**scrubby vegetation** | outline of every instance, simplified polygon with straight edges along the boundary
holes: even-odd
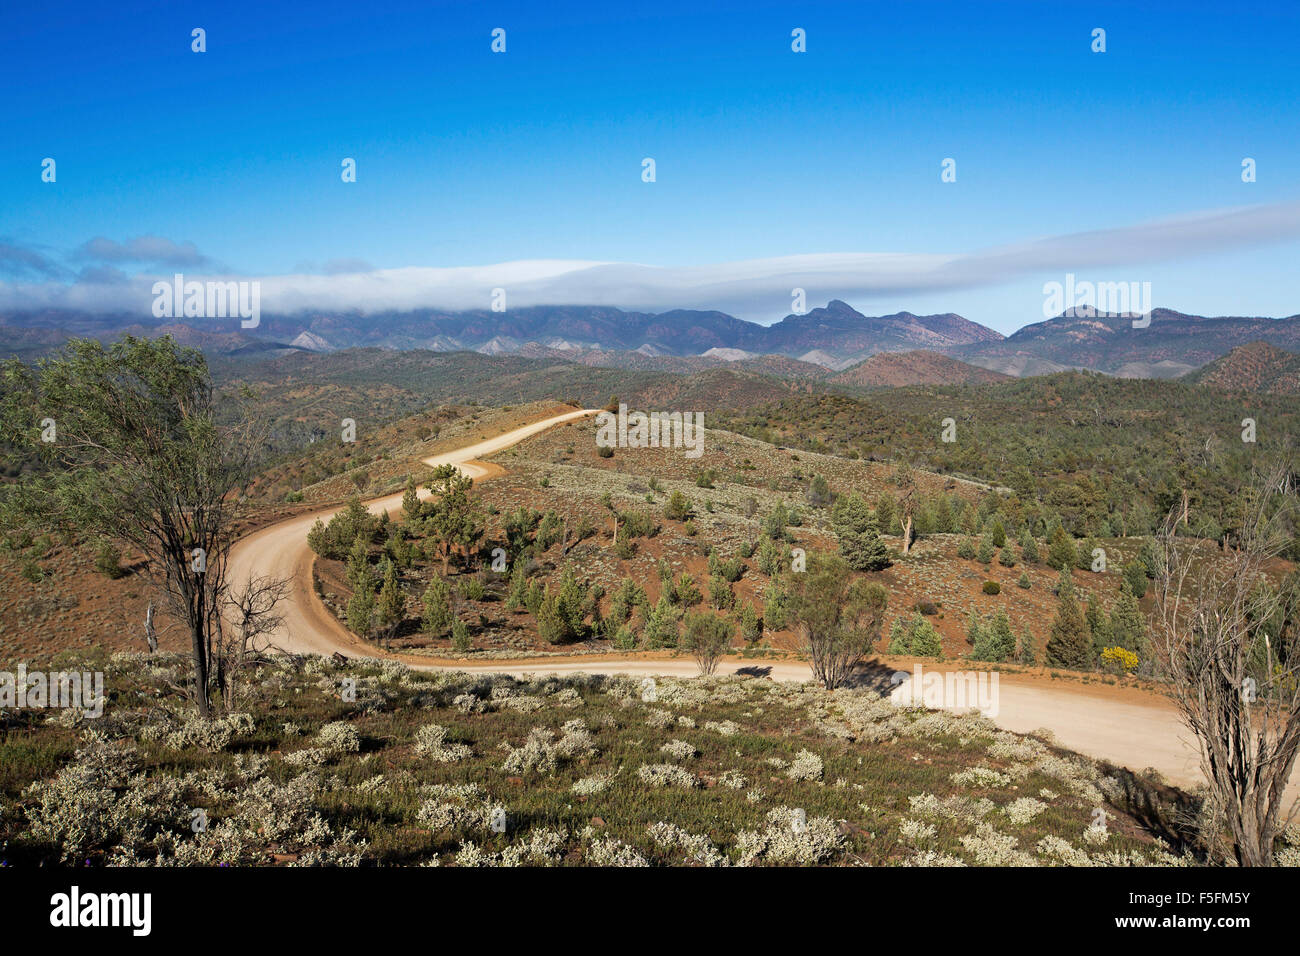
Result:
[[[1112,773],[1043,739],[1006,733],[983,718],[895,707],[869,690],[838,690],[738,676],[652,682],[585,676],[533,680],[412,671],[394,662],[280,658],[261,666],[242,711],[204,722],[169,689],[186,665],[180,656],[119,655],[93,663],[108,672],[108,706],[102,719],[33,711],[6,712],[0,746],[0,863],[370,865],[764,865],[1113,865],[1194,863],[1200,850],[1173,825],[1190,800],[1153,780]],[[1151,834],[1154,819],[1170,824],[1162,838]],[[1095,807],[1105,807],[1104,826],[1096,826]]]

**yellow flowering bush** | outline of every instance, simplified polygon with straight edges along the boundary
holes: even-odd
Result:
[[[1136,654],[1122,647],[1107,647],[1102,652],[1100,659],[1104,668],[1108,670],[1117,670],[1127,674],[1136,671],[1140,661]]]

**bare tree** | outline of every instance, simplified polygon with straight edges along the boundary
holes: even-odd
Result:
[[[153,622],[154,616],[154,603],[150,601],[146,612],[145,625],[145,640],[151,654],[157,651],[158,643],[156,630]]]
[[[217,631],[214,659],[216,666],[215,683],[228,709],[234,707],[245,684],[244,675],[248,669],[266,660],[274,649],[270,637],[283,624],[284,616],[278,609],[290,590],[290,580],[282,578],[258,577],[251,575],[242,585],[228,589],[224,597],[225,613]]]
[[[1268,582],[1267,565],[1287,542],[1295,497],[1285,492],[1285,464],[1257,477],[1246,493],[1248,499],[1236,549],[1226,554],[1203,548],[1195,540],[1175,535],[1177,526],[1186,522],[1184,511],[1176,505],[1162,531],[1153,631],[1183,721],[1200,743],[1202,768],[1210,789],[1209,799],[1229,831],[1237,863],[1244,866],[1273,865],[1275,840],[1296,813],[1296,806],[1284,809],[1285,793],[1300,747],[1300,619],[1294,578],[1279,590]]]

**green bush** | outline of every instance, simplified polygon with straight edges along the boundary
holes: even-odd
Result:
[[[97,571],[114,580],[122,578],[127,573],[120,563],[120,550],[110,542],[103,542],[96,552],[95,567]]]
[[[934,627],[919,614],[915,614],[905,622],[902,618],[895,620],[890,633],[889,654],[900,655],[938,657],[942,656],[942,646],[940,638]]]
[[[690,499],[680,491],[675,490],[670,495],[664,507],[664,517],[670,520],[684,521],[690,518],[693,513],[693,509]]]

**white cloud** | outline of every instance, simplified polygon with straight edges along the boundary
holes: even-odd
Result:
[[[1124,269],[1300,237],[1300,202],[1210,211],[1128,227],[1051,236],[965,254],[830,253],[792,256],[687,267],[660,267],[640,264],[573,260],[530,260],[471,267],[352,270],[269,276],[229,276],[260,279],[263,313],[431,308],[451,310],[489,308],[493,288],[505,288],[508,308],[546,304],[605,305],[652,311],[680,308],[725,310],[742,317],[768,320],[788,313],[792,288],[805,288],[810,306],[829,299],[922,293],[997,285],[1041,273],[1056,279],[1063,272],[1108,267]],[[154,275],[136,275],[126,282],[0,282],[0,308],[53,307],[148,312]],[[99,246],[100,259],[120,259],[147,249]],[[183,260],[193,247],[185,243],[170,250]],[[186,279],[223,278],[189,271]],[[150,242],[147,251],[164,254],[169,250]],[[1127,272],[1121,279],[1142,278]]]

